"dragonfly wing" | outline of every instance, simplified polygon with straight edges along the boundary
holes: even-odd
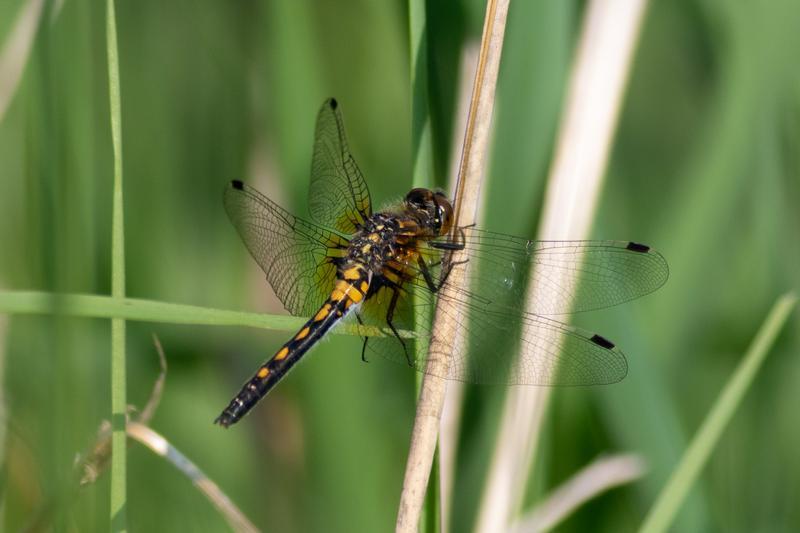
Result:
[[[391,296],[390,292],[379,293],[382,299],[366,302],[360,311],[363,322],[384,327],[387,337],[371,337],[367,343],[368,351],[396,363],[407,364],[424,373],[429,371],[427,363],[431,357],[451,357],[448,365],[434,367],[447,369],[442,378],[478,384],[564,386],[608,384],[620,381],[627,373],[627,363],[624,355],[613,343],[598,335],[543,317],[491,305],[487,306],[471,304],[457,293],[454,299],[439,305],[439,312],[448,329],[447,345],[449,354],[428,348],[432,338],[431,323],[425,316],[424,311],[433,308],[435,295],[417,285],[405,286],[394,313],[393,324],[400,333],[415,332],[417,338],[404,338],[402,344],[385,326],[385,315]],[[449,349],[454,340],[461,343]]]
[[[309,211],[313,220],[322,225],[349,235],[354,233],[372,213],[369,191],[366,182],[349,150],[340,109],[335,99],[328,99],[322,106],[318,114],[316,126],[309,195]]]
[[[348,243],[347,239],[338,234],[291,214],[257,191],[239,181],[232,181],[225,191],[224,203],[227,214],[253,257],[265,273],[269,283],[287,310],[295,315],[306,316],[313,314],[329,295],[335,281],[336,268],[331,259],[343,253]]]
[[[526,313],[518,314],[512,310],[488,309],[463,302],[464,306],[440,306],[445,322],[450,325],[455,338],[466,338],[466,349],[453,353],[446,378],[473,383],[558,386],[594,385],[618,382],[627,375],[627,364],[624,355],[614,344],[600,336],[548,318]],[[443,354],[431,353],[429,357]]]
[[[538,241],[465,227],[463,235],[466,259],[472,264],[468,270],[468,290],[474,300],[484,305],[497,304],[540,315],[551,316],[606,308],[641,297],[654,291],[665,283],[669,274],[668,265],[661,254],[645,245],[626,241]]]
[[[454,348],[445,378],[473,383],[551,385],[591,385],[618,382],[628,373],[624,354],[611,342],[599,335],[564,324],[547,316],[607,307],[642,296],[660,287],[666,280],[668,269],[663,256],[643,245],[613,241],[583,241],[561,242],[529,241],[512,236],[467,229],[463,235],[467,260],[466,283],[452,286],[438,294],[450,300],[438,308],[443,320],[449,324],[448,345],[455,339],[463,339],[464,345]],[[415,330],[421,337],[420,345],[432,337],[430,322],[420,318],[422,309],[434,309],[436,296],[431,292],[421,268],[416,265],[405,265],[412,281],[404,283],[393,321],[397,330]],[[369,340],[368,347],[388,359],[402,363],[410,358],[413,366],[425,373],[428,359],[444,354],[428,353],[426,349],[403,350],[396,338]],[[423,243],[419,250],[433,279],[441,279],[443,252]],[[376,325],[387,312],[385,296],[380,307],[366,301],[363,310],[378,309],[374,319]],[[527,283],[534,283],[531,294],[533,313],[527,310]],[[526,281],[530,271],[533,281]]]

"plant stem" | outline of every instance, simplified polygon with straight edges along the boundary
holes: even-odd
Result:
[[[229,497],[191,461],[161,435],[142,423],[136,422],[131,422],[128,427],[128,433],[131,438],[141,443],[155,453],[171,463],[194,484],[197,489],[207,498],[224,517],[233,531],[246,533],[250,533],[259,531]]]
[[[587,6],[576,54],[570,75],[569,89],[560,124],[555,156],[548,180],[538,238],[545,240],[576,240],[588,238],[601,191],[606,164],[635,46],[647,0],[624,0],[612,2],[593,0]],[[536,453],[541,428],[549,402],[550,388],[520,387],[509,390],[503,410],[497,441],[478,514],[476,531],[483,533],[507,530],[522,502]],[[528,289],[529,300],[533,300],[538,288],[532,283]],[[532,272],[530,279],[538,279]]]
[[[457,299],[447,297],[448,287],[458,287],[463,283],[465,272],[464,263],[459,264],[459,252],[454,252],[451,258],[453,266],[449,273],[448,284],[444,286],[438,301],[425,373],[418,403],[396,525],[397,532],[411,532],[417,529],[435,452],[441,415],[446,391],[446,383],[447,367],[455,342],[458,323],[451,317],[458,312],[445,306],[454,306]],[[454,227],[473,224],[476,218],[479,193],[484,170],[494,104],[494,98],[509,0],[488,0],[478,66],[475,77],[468,121],[465,135],[458,181],[454,198]]]
[[[307,318],[290,316],[235,311],[133,298],[117,298],[99,295],[69,294],[32,291],[0,291],[0,313],[19,314],[48,314],[94,318],[115,318],[138,321],[180,324],[223,326],[245,326],[279,331],[294,332],[306,322]],[[344,324],[330,333],[364,336],[394,335],[389,329],[366,325]],[[405,329],[398,332],[402,338],[414,338],[414,333]]]
[[[412,147],[412,187],[431,188],[434,184],[433,151],[430,112],[428,65],[428,50],[426,4],[426,0],[409,0],[410,74],[412,101],[411,113],[412,117],[411,131]],[[431,533],[436,530],[435,519],[438,514],[438,493],[436,485],[430,485],[421,511],[420,530]],[[415,305],[414,321],[415,331],[422,325],[431,324],[432,311],[429,307]],[[430,344],[421,339],[414,343],[416,360],[423,360],[428,351]],[[415,399],[419,398],[422,387],[422,375],[417,372],[415,382]]]
[[[107,0],[107,49],[111,129],[114,161],[112,237],[112,298],[121,299],[125,297],[125,276],[122,145],[120,88],[117,38],[115,17],[114,0]],[[112,455],[110,497],[110,521],[111,531],[127,531],[126,512],[126,392],[125,321],[119,317],[111,320],[111,387]]]

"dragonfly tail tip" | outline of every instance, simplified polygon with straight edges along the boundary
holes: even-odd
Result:
[[[230,426],[232,422],[231,417],[223,413],[214,420],[214,424],[216,424],[221,426],[226,429]]]

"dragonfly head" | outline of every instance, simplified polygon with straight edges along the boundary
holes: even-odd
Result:
[[[422,226],[430,228],[436,236],[446,235],[450,231],[453,221],[453,210],[449,199],[440,191],[435,191],[424,188],[414,188],[405,196],[405,203],[408,209],[418,220]]]

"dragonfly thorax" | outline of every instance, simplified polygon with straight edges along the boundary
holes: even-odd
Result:
[[[404,215],[388,213],[376,213],[369,217],[359,231],[351,238],[344,264],[360,264],[374,275],[383,272],[387,265],[398,263],[395,267],[403,267],[410,253],[412,253],[418,239],[423,236],[424,231],[416,221]]]

